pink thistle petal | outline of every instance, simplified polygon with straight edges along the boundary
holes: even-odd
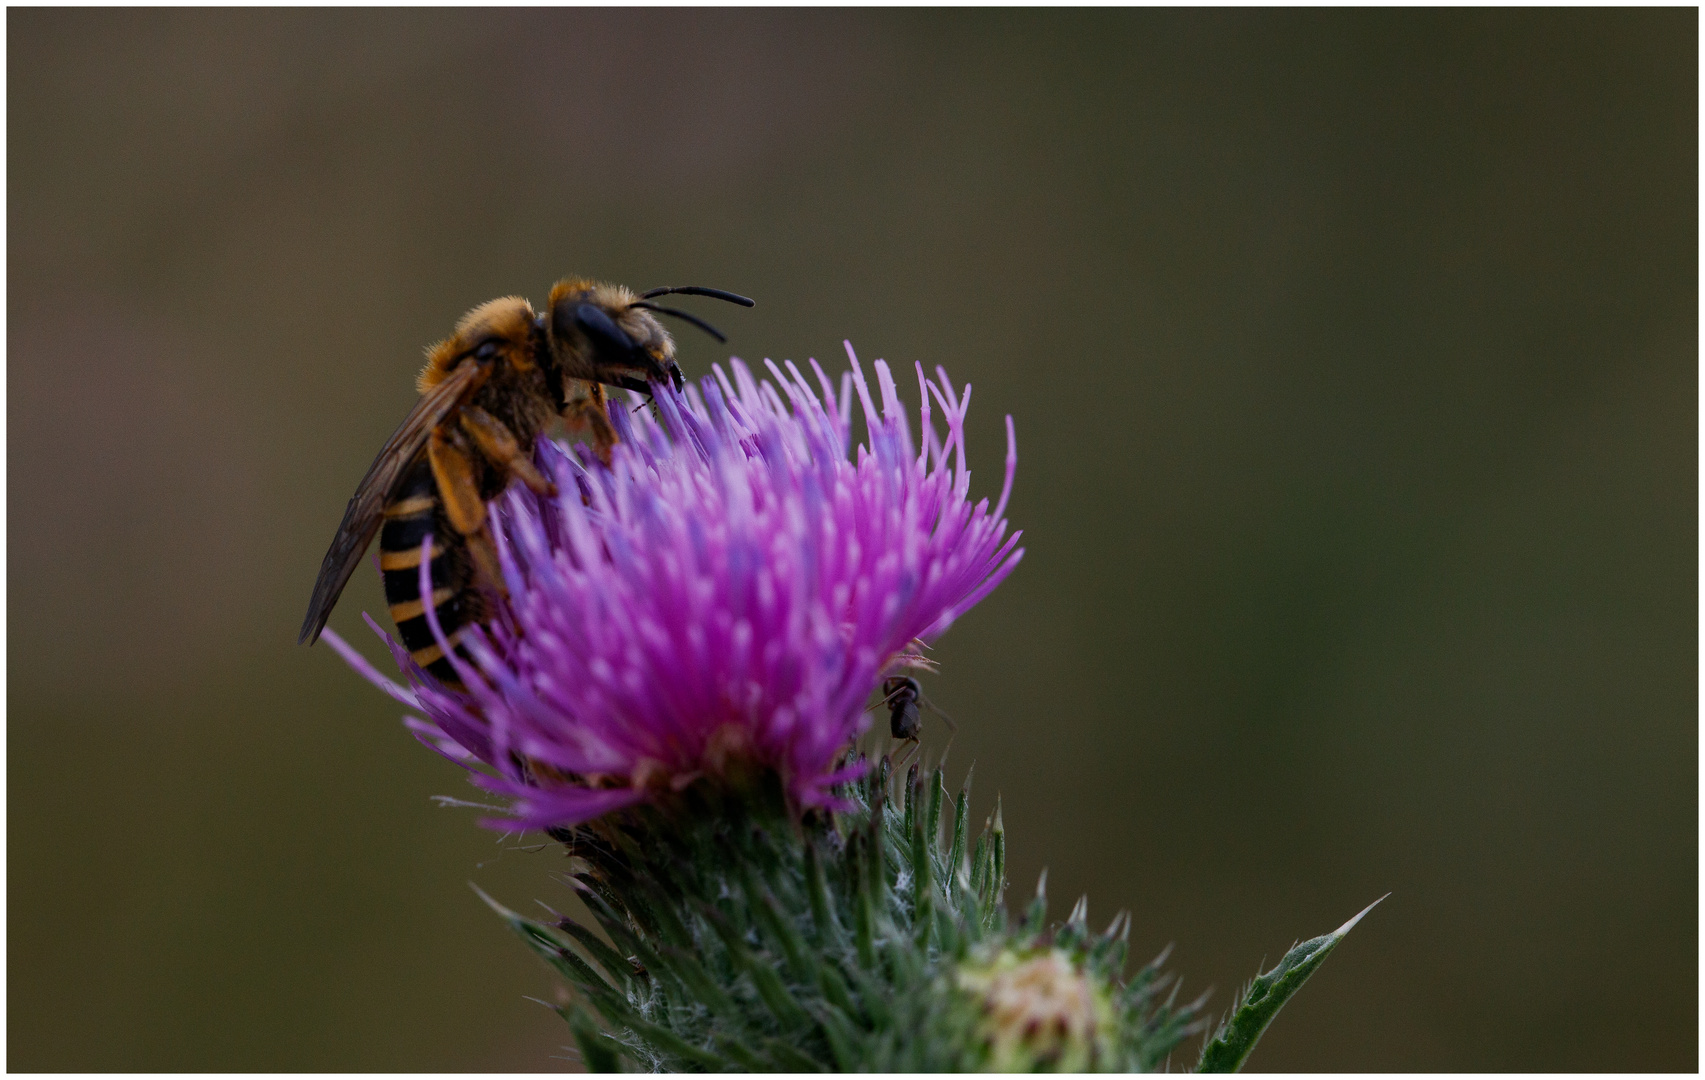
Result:
[[[329,643],[346,663],[364,678],[398,701],[412,708],[421,708],[413,691],[381,674],[363,657],[330,628],[321,630],[321,638]]]

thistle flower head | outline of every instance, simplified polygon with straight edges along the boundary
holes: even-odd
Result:
[[[426,716],[409,721],[423,740],[472,770],[475,784],[512,801],[507,828],[569,826],[707,776],[755,766],[779,774],[796,808],[837,805],[831,788],[852,777],[843,753],[869,722],[864,703],[884,675],[920,660],[918,652],[1005,578],[1023,554],[1003,519],[1017,461],[1010,416],[1005,480],[997,505],[970,502],[964,428],[971,387],[956,390],[943,370],[930,382],[919,365],[920,433],[915,440],[887,364],[875,362],[875,395],[849,345],[852,368],[836,387],[813,360],[814,386],[791,361],[761,382],[738,360],[680,394],[658,388],[655,413],[614,406],[611,419],[620,438],[607,467],[541,439],[536,458],[559,492],[539,498],[517,485],[492,505],[493,531],[508,597],[492,623],[469,634],[471,662],[453,658],[466,690],[446,688],[421,671],[395,641],[390,646],[410,685],[391,684],[331,633],[325,635],[356,668]],[[852,414],[856,396],[867,439],[853,449]],[[944,436],[932,424],[932,403],[943,413]]]

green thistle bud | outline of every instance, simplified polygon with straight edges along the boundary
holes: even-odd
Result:
[[[1113,1059],[1115,1015],[1110,986],[1057,947],[1022,952],[1001,948],[992,958],[962,964],[955,975],[958,988],[971,994],[983,1019],[978,1030],[992,1051],[987,1067],[994,1071],[1089,1071]]]

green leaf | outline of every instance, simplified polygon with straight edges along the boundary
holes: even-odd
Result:
[[[873,968],[875,964],[874,942],[875,928],[874,902],[871,893],[869,875],[855,858],[848,858],[856,876],[854,902],[855,943],[859,962],[865,969]]]
[[[605,971],[611,981],[624,988],[632,980],[633,966],[595,935],[592,931],[569,918],[565,918],[554,925],[558,930],[571,936]]]
[[[829,1009],[822,1009],[819,1019],[837,1071],[844,1072],[853,1072],[858,1059],[853,1048],[858,1035],[845,1017]]]
[[[804,846],[805,884],[814,925],[819,939],[825,942],[837,942],[843,939],[843,932],[830,913],[830,902],[827,881],[815,841],[807,840]]]
[[[558,1010],[567,1021],[588,1072],[608,1073],[621,1071],[618,1052],[613,1041],[604,1036],[584,1010],[576,1006]]]
[[[753,918],[767,938],[780,948],[796,978],[803,982],[810,983],[815,981],[815,959],[786,915],[781,912],[775,898],[767,890],[757,889],[750,895]]]
[[[956,798],[951,843],[947,862],[945,888],[950,899],[954,896],[958,883],[959,873],[965,854],[969,796],[969,777],[967,782]]]
[[[1251,984],[1241,1003],[1205,1046],[1196,1071],[1204,1073],[1230,1073],[1240,1069],[1263,1033],[1285,1003],[1320,966],[1333,949],[1368,912],[1386,897],[1381,897],[1332,933],[1303,942],[1293,947],[1273,970],[1257,977]]]
[[[884,791],[879,787],[874,790],[871,808],[871,818],[868,830],[868,845],[866,849],[869,894],[874,906],[887,890],[883,829],[885,809]]]
[[[821,1065],[809,1056],[797,1050],[781,1039],[767,1039],[764,1045],[773,1061],[780,1066],[782,1070],[800,1073],[820,1072],[825,1071]]]
[[[893,1030],[895,1015],[891,1006],[892,987],[881,982],[868,970],[872,965],[848,967],[847,973],[869,1018],[871,1031],[878,1033]]]
[[[710,1071],[720,1071],[727,1068],[727,1062],[716,1054],[690,1044],[664,1027],[639,1019],[631,1019],[627,1026],[661,1052],[692,1063]]]
[[[857,1019],[861,1017],[862,1011],[852,999],[851,992],[844,978],[831,963],[825,961],[817,966],[817,984],[821,990],[825,1001],[850,1018]]]
[[[543,959],[570,980],[588,990],[614,991],[612,987],[589,965],[578,957],[559,940],[550,929],[509,909],[470,883],[475,892],[495,912]]]
[[[739,1039],[729,1035],[719,1033],[716,1037],[716,1045],[720,1051],[747,1072],[765,1072],[774,1071],[759,1056],[756,1052]]]
[[[739,1025],[744,1017],[737,1003],[701,964],[696,954],[664,945],[660,954],[675,979],[691,992],[698,1002],[729,1023]]]
[[[810,1026],[811,1020],[784,986],[771,963],[754,955],[741,938],[740,934],[727,917],[707,903],[701,903],[699,913],[720,937],[735,967],[746,972],[755,989],[780,1024],[785,1028],[796,1029]]]
[[[913,915],[916,946],[920,949],[927,949],[933,922],[933,887],[930,853],[921,822],[914,824],[911,834],[911,848],[913,879]]]
[[[938,767],[929,778],[930,788],[925,826],[926,836],[932,846],[939,842],[942,803],[946,794],[945,781],[941,771]]]
[[[1039,876],[1036,895],[1024,914],[1023,928],[1025,932],[1033,935],[1041,932],[1046,922],[1047,905],[1046,890],[1047,870],[1045,866]]]
[[[913,764],[908,771],[905,783],[905,791],[903,803],[903,818],[904,828],[907,833],[911,832],[917,819],[917,797],[919,793],[920,786],[918,782],[919,768],[917,764]]]

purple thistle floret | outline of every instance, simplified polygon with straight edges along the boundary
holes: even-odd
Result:
[[[1024,554],[1003,518],[1017,461],[1010,415],[1005,477],[998,504],[969,503],[964,428],[971,387],[957,394],[943,369],[931,383],[918,365],[922,448],[916,446],[888,366],[875,361],[880,411],[849,343],[852,366],[837,391],[814,360],[815,389],[791,361],[760,383],[738,359],[680,395],[659,388],[655,412],[615,407],[610,416],[620,438],[607,467],[541,439],[537,459],[559,494],[541,499],[517,484],[492,504],[494,533],[509,598],[497,619],[468,633],[471,663],[451,657],[467,689],[449,689],[426,674],[370,619],[410,680],[407,688],[384,678],[330,631],[324,635],[357,670],[426,717],[407,721],[425,742],[472,771],[475,784],[512,801],[503,828],[571,826],[738,765],[775,769],[796,808],[839,806],[831,788],[858,774],[844,753],[871,721],[865,704],[883,676],[926,663],[918,652],[1004,579]],[[869,433],[849,460],[855,392]],[[945,440],[932,427],[932,398],[945,416]]]

